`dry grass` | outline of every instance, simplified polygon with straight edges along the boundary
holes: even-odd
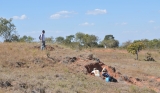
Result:
[[[78,56],[82,54],[92,53],[103,62],[107,65],[110,65],[116,68],[116,70],[120,72],[125,75],[139,78],[146,79],[146,74],[150,76],[159,77],[160,73],[160,65],[159,58],[160,53],[156,51],[150,51],[157,62],[152,62],[140,61],[134,60],[134,56],[130,54],[125,50],[113,49],[99,49],[85,50],[79,51],[73,50],[59,45],[49,44],[55,49],[52,51],[48,51],[46,50],[42,51],[33,47],[41,45],[37,43],[1,43],[0,46],[0,81],[9,81],[14,86],[5,88],[0,87],[0,90],[3,89],[2,93],[3,92],[10,93],[8,92],[15,93],[31,93],[31,91],[37,91],[37,92],[44,89],[46,93],[155,93],[154,91],[146,87],[140,87],[132,85],[125,83],[107,83],[100,79],[92,76],[83,74],[84,73],[74,71],[69,65],[63,64],[58,62],[56,63],[50,59],[46,58],[48,53],[53,58],[61,60],[66,57],[74,57]],[[140,52],[140,59],[143,59],[147,50]],[[20,65],[16,62],[22,63]]]
[[[137,60],[133,59],[137,56],[127,53],[127,51],[126,50],[112,49],[96,49],[92,52],[97,55],[98,55],[98,58],[102,59],[102,60],[105,64],[110,65],[117,68],[118,71],[119,69],[119,71],[130,75],[135,77],[136,76],[142,76],[138,74],[145,74],[152,75],[158,77],[160,77],[160,71],[159,73],[160,67],[160,53],[156,52],[158,51],[150,50],[144,50],[139,53],[139,60]],[[156,62],[148,61],[144,61],[145,57],[147,52],[151,53],[153,58],[157,61]],[[98,52],[99,51],[101,52]]]

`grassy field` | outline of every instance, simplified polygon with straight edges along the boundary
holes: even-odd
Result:
[[[139,60],[134,59],[136,56],[128,53],[126,50],[120,49],[100,49],[96,48],[89,50],[85,49],[80,51],[75,50],[62,46],[54,44],[48,44],[46,45],[52,47],[42,51],[39,49],[40,43],[0,43],[0,93],[156,93],[160,92],[160,54],[159,50],[144,50],[139,53]],[[86,55],[88,54],[93,54],[95,57],[100,59],[100,61],[109,66],[115,67],[116,71],[121,73],[123,76],[127,76],[141,79],[142,81],[140,86],[139,86],[125,82],[120,82],[116,83],[112,82],[106,83],[103,79],[95,77],[89,74],[85,74],[74,69],[79,69],[78,65],[74,68],[71,65],[76,63],[70,63],[64,64],[63,61],[66,57],[77,57],[77,58],[81,55]],[[147,52],[152,53],[152,57],[156,60],[156,62],[148,61],[144,61]]]

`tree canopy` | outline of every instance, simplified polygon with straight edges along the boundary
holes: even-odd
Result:
[[[119,41],[114,39],[114,36],[112,35],[106,35],[104,39],[101,43],[101,44],[105,46],[106,49],[106,47],[110,48],[114,48],[119,46]]]
[[[145,48],[145,47],[144,43],[140,42],[135,42],[131,43],[131,44],[127,46],[127,50],[128,52],[134,54],[132,55],[136,54],[137,57],[136,58],[138,61],[138,55],[139,51],[140,51]]]
[[[11,42],[13,38],[13,36],[17,35],[16,34],[16,30],[15,32],[16,28],[15,26],[12,22],[12,19],[11,18],[8,20],[4,18],[0,18],[0,36],[2,36],[5,42]]]
[[[58,36],[60,37],[56,37],[55,39],[57,43],[61,43],[61,45],[64,41],[64,37]]]
[[[75,38],[77,42],[79,42],[80,45],[82,45],[87,48],[89,47],[93,47],[98,45],[97,40],[98,42],[98,37],[94,35],[85,34],[80,32],[78,32],[77,34],[76,32]]]
[[[33,37],[24,35],[24,36],[19,38],[19,42],[30,42],[28,43],[33,42],[34,38]]]

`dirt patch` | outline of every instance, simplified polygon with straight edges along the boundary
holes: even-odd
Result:
[[[94,55],[90,54],[86,55],[80,55],[80,57],[76,59],[80,59],[78,60],[73,64],[76,64],[80,67],[78,67],[80,71],[81,68],[81,71],[86,71],[87,74],[90,74],[92,72],[93,68],[97,68],[100,72],[102,77],[102,73],[101,72],[103,68],[107,68],[106,69],[108,73],[112,78],[115,82],[119,82],[123,81],[133,84],[139,84],[137,83],[142,81],[140,79],[126,76],[124,76],[119,72],[117,72],[115,67],[110,66],[106,65],[97,58],[94,57]],[[85,69],[87,70],[84,70]]]
[[[130,77],[126,76],[123,76],[120,72],[116,72],[116,71],[115,67],[108,66],[101,62],[97,63],[92,63],[85,65],[85,69],[86,68],[88,73],[92,73],[90,72],[94,69],[92,68],[97,68],[101,73],[102,69],[102,68],[106,68],[107,71],[109,75],[110,75],[114,82],[119,82],[124,81],[132,84],[139,85],[141,81],[141,79],[137,78]],[[101,75],[102,77],[102,74]]]
[[[88,73],[91,73],[93,69],[93,68],[97,68],[100,72],[103,68],[102,69],[102,65],[105,65],[102,63],[96,63],[92,62],[94,63],[90,63],[86,65],[85,64],[85,68],[86,68]]]
[[[160,91],[159,88],[160,84],[159,81],[160,83],[160,78],[156,78],[155,76],[148,76],[148,79],[151,79],[147,81],[143,81],[142,79],[133,77],[125,76],[120,73],[121,72],[116,72],[116,68],[114,67],[105,65],[103,62],[98,62],[100,63],[91,63],[86,65],[85,67],[87,70],[88,74],[94,69],[92,68],[96,68],[100,71],[103,69],[101,68],[106,68],[106,69],[108,73],[108,74],[115,80],[111,82],[115,82],[122,83],[120,82],[124,83],[125,82],[129,84],[133,84],[141,87],[145,86],[156,91],[157,92],[159,92]],[[152,84],[154,85],[151,85]]]
[[[127,76],[123,76],[120,72],[117,72],[115,67],[110,66],[106,65],[102,62],[101,63],[99,59],[94,57],[92,54],[88,54],[88,56],[86,55],[81,55],[78,57],[72,57],[75,58],[76,58],[76,60],[70,64],[69,64],[70,66],[73,70],[78,72],[82,72],[88,75],[91,75],[91,71],[92,72],[94,68],[97,68],[100,72],[102,78],[102,74],[101,72],[103,68],[107,68],[106,69],[108,73],[112,79],[111,81],[114,82],[125,82],[136,85],[141,85],[141,81],[142,81],[141,79]],[[67,58],[65,59],[71,59],[73,58],[71,57]],[[96,60],[98,59],[98,61]],[[68,60],[67,62],[69,62]]]
[[[159,82],[160,82],[160,78],[155,79]]]

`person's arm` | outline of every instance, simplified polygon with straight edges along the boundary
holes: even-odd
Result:
[[[94,73],[94,69],[91,73],[92,75]]]
[[[104,72],[105,68],[104,69],[103,67],[102,72]]]
[[[103,67],[102,72],[102,76],[104,73],[105,67],[104,69]]]

